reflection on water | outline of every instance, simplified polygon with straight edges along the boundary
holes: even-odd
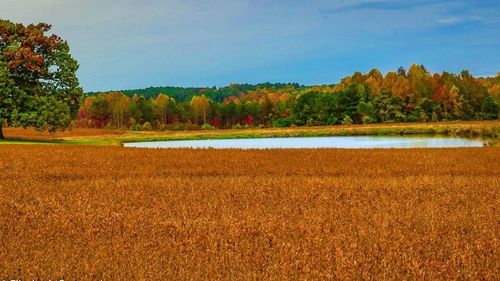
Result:
[[[457,138],[425,137],[403,137],[369,136],[339,136],[335,137],[304,137],[282,138],[231,139],[205,140],[169,141],[142,142],[132,143],[125,143],[124,147],[153,148],[216,148],[221,149],[228,148],[251,149],[284,148],[426,148],[449,147],[479,147],[483,146],[482,141],[469,139]]]

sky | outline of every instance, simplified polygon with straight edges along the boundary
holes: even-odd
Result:
[[[448,71],[457,73],[466,68],[475,76],[491,76],[500,71],[500,0],[458,0],[446,1],[424,0],[405,1],[393,0],[266,0],[21,0],[0,0],[0,18],[25,24],[43,22],[53,24],[52,31],[69,42],[72,54],[80,64],[78,76],[85,91],[98,91],[142,88],[152,86],[186,86],[198,87],[223,86],[232,83],[291,82],[305,85],[332,84],[356,71],[366,72],[375,67],[385,73],[403,66],[407,68],[413,63],[422,64],[432,72]]]

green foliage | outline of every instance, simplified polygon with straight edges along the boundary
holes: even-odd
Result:
[[[201,128],[204,130],[213,130],[214,128],[213,126],[208,123],[204,123],[206,124],[203,124]]]
[[[372,123],[376,123],[377,119],[376,118],[376,113],[374,105],[370,102],[360,102],[357,106],[357,112],[361,117],[362,123],[365,124]]]
[[[239,123],[238,123],[234,125],[233,124],[232,129],[243,129],[244,127]]]
[[[312,92],[306,92],[298,97],[295,105],[292,110],[293,118],[303,124],[312,125],[333,125],[337,123],[338,119],[338,98],[334,95],[328,93]]]
[[[344,115],[344,116],[341,123],[343,125],[349,125],[353,124],[353,121],[351,117],[347,115]]]
[[[497,119],[500,113],[500,107],[499,105],[491,95],[486,95],[481,104],[481,111],[484,115],[483,114],[484,119]]]
[[[129,128],[130,131],[140,131],[142,130],[142,126],[139,124],[133,124],[135,125],[131,125]]]
[[[278,128],[286,127],[290,127],[293,123],[294,124],[293,120],[289,118],[280,118],[273,121],[273,127]]]
[[[185,88],[181,87],[150,87],[143,89],[123,90],[119,91],[130,97],[137,95],[147,98],[156,98],[159,94],[164,93],[180,102],[186,102],[191,100],[195,96],[205,95],[210,99],[216,102],[223,102],[226,98],[258,89],[270,89],[277,90],[289,88],[298,89],[305,87],[295,83],[263,83],[255,85],[247,84],[232,84],[228,86],[218,88],[214,87],[208,88],[199,88],[189,87]],[[99,94],[99,92],[87,92],[85,96],[94,96]]]
[[[52,26],[46,24],[30,25],[15,24],[8,21],[0,20],[0,123],[12,126],[31,127],[41,130],[47,130],[51,132],[68,128],[79,109],[83,91],[80,87],[76,74],[78,63],[71,57],[68,44],[55,35],[46,35]]]

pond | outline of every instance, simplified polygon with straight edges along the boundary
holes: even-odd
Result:
[[[351,149],[370,148],[425,148],[460,147],[479,147],[483,146],[483,142],[479,140],[445,137],[419,137],[413,136],[409,137],[401,136],[337,136],[333,137],[301,137],[279,138],[228,139],[194,140],[172,141],[137,142],[124,144],[125,147],[148,148],[208,148],[227,149],[231,148],[242,149],[260,149],[283,148],[347,148]]]

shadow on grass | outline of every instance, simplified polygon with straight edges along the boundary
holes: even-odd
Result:
[[[38,140],[20,139],[11,138],[7,139],[0,139],[0,145],[4,144],[35,145],[100,145],[117,146],[121,146],[121,141],[113,139],[89,139],[67,140],[63,139],[45,140]]]
[[[10,139],[0,139],[0,144],[61,144],[68,143],[67,141],[61,140],[31,140],[19,139],[11,138],[13,139],[8,138]]]

